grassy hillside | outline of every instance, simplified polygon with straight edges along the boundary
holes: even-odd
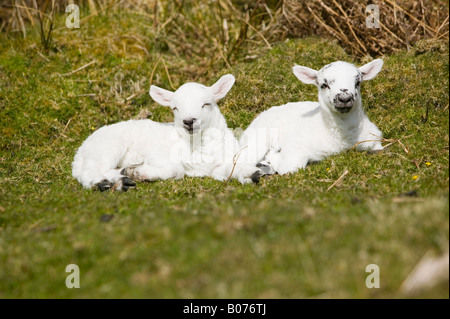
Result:
[[[402,283],[426,252],[439,255],[448,250],[449,234],[449,65],[448,44],[421,42],[412,50],[385,57],[385,66],[376,79],[363,84],[363,103],[369,117],[393,143],[384,154],[371,155],[350,151],[330,158],[290,176],[276,176],[263,179],[259,185],[241,185],[235,181],[226,184],[207,178],[186,178],[182,180],[138,184],[137,190],[124,193],[103,193],[85,190],[71,177],[71,162],[76,151],[86,137],[105,124],[145,116],[158,121],[171,121],[171,111],[154,103],[147,93],[150,83],[170,89],[193,79],[209,85],[229,71],[237,77],[236,85],[220,104],[230,126],[245,128],[258,113],[272,106],[294,101],[316,99],[316,88],[299,83],[290,70],[295,63],[317,68],[338,59],[361,64],[368,61],[356,61],[335,43],[320,39],[289,40],[275,45],[258,59],[227,66],[224,62],[212,61],[206,73],[194,69],[199,56],[176,55],[168,48],[154,46],[155,36],[146,26],[146,17],[124,13],[119,17],[101,16],[88,20],[81,30],[56,29],[54,36],[56,49],[46,52],[40,47],[37,33],[21,39],[0,33],[0,298],[87,297],[210,298],[286,298],[327,297],[375,298],[408,297],[399,292]],[[81,289],[67,289],[65,267],[72,263],[78,264],[81,272]],[[366,289],[367,264],[378,264],[381,274],[381,289]],[[448,298],[448,282],[416,296]],[[350,171],[341,183],[326,191],[346,170]],[[416,197],[401,195],[415,190]]]

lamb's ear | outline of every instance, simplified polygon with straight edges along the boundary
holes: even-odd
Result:
[[[156,86],[152,85],[150,89],[149,93],[153,100],[163,106],[169,106],[174,93],[170,91],[160,88]]]
[[[317,84],[317,81],[318,71],[315,70],[307,67],[297,65],[293,67],[293,71],[296,77],[301,81],[306,84]]]
[[[360,67],[359,70],[361,72],[362,76],[362,80],[365,81],[373,79],[381,70],[383,65],[383,60],[381,59],[376,59]]]
[[[223,76],[215,83],[215,84],[210,87],[212,91],[214,98],[215,102],[225,97],[235,83],[235,78],[232,74],[228,74]]]

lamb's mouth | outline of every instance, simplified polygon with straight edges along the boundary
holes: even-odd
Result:
[[[184,127],[189,134],[192,135],[194,132],[194,128],[190,126],[184,126]]]
[[[352,106],[348,107],[336,107],[336,110],[341,113],[349,113],[351,111],[352,107]]]
[[[352,101],[345,103],[335,103],[335,108],[338,112],[342,113],[346,113],[350,112],[353,107],[354,102]]]

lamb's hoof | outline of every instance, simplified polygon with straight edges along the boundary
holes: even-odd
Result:
[[[265,161],[261,161],[255,166],[261,169],[263,175],[272,175],[276,173],[275,171],[269,162]]]
[[[251,179],[253,183],[258,184],[260,180],[261,177],[264,176],[263,172],[260,170],[256,171],[256,172],[252,174]]]
[[[113,183],[112,183],[107,180],[102,180],[102,181],[98,183],[95,185],[98,190],[102,192],[109,190],[113,187]]]
[[[136,188],[136,183],[131,179],[127,177],[122,177],[119,182],[121,183],[121,190],[125,192],[132,188]]]

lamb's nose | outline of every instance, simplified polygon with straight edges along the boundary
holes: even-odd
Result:
[[[350,94],[341,94],[338,96],[338,100],[343,103],[347,103],[351,101],[352,99],[352,95]]]
[[[193,126],[193,125],[196,120],[195,118],[189,118],[191,119],[183,120],[183,123],[187,126],[191,126],[189,127]]]

